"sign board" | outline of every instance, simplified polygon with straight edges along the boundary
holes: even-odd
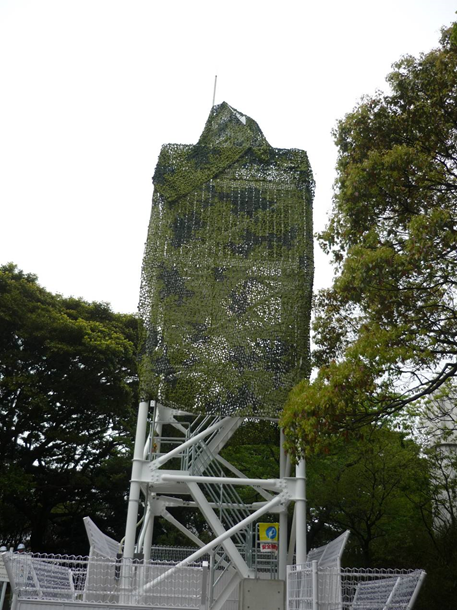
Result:
[[[260,545],[260,551],[263,552],[277,552],[278,550],[278,544],[276,543],[267,543],[261,542]]]
[[[278,543],[279,523],[259,523],[259,532],[260,552],[276,552],[278,549]]]

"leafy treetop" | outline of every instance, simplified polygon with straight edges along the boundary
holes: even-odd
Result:
[[[332,257],[336,272],[332,288],[320,292],[315,300],[315,342],[314,365],[319,369],[314,382],[303,381],[291,392],[283,417],[289,448],[295,455],[326,449],[331,439],[398,412],[407,404],[434,391],[456,374],[456,314],[455,291],[456,250],[456,26],[443,30],[440,47],[418,58],[408,56],[401,59],[387,79],[392,92],[363,98],[355,110],[338,123],[334,135],[339,152],[333,209],[327,229],[319,235],[321,245]]]

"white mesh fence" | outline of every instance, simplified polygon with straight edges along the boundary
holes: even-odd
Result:
[[[356,609],[360,610],[393,609],[399,610],[412,608],[425,575],[424,571],[416,570],[337,568],[320,568],[315,561],[298,565],[289,566],[287,570],[287,609],[295,610],[304,609]]]
[[[129,561],[104,560],[82,557],[7,553],[3,555],[13,591],[19,600],[56,601],[79,603],[104,603],[113,606],[145,606],[159,608],[175,608],[200,609],[206,602],[208,587],[207,568],[201,565],[181,567],[162,580],[157,579],[170,569],[170,565],[159,563],[142,564]],[[145,589],[145,585],[155,582],[154,588]]]
[[[194,609],[207,608],[225,586],[230,574],[215,565],[213,576],[206,563],[172,569],[174,561],[170,559],[144,564],[129,560],[112,560],[84,557],[4,553],[3,557],[14,594],[21,601],[49,601],[55,609],[57,603],[64,607],[105,603],[111,607],[142,607],[176,609]],[[425,574],[422,570],[365,569],[321,567],[315,561],[287,567],[287,609],[357,609],[361,610],[384,609],[412,609]],[[237,596],[228,600],[224,608],[237,608]],[[215,589],[211,589],[210,584],[214,578]],[[219,583],[219,572],[224,579]]]

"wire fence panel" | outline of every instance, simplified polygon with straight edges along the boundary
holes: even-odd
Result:
[[[311,549],[307,554],[307,563],[316,560],[321,567],[340,567],[340,560],[350,534],[350,530],[347,530],[338,537],[329,543],[318,548]]]
[[[177,560],[166,556],[170,551],[164,548],[164,559],[146,564],[130,560],[104,560],[85,557],[6,553],[2,555],[14,595],[20,603],[15,608],[43,608],[43,602],[48,600],[48,608],[69,608],[101,604],[122,608],[205,609],[213,603],[230,583],[232,572],[227,570],[226,563],[211,563],[212,569],[205,563],[182,567],[177,567]],[[290,566],[287,570],[287,609],[353,609],[357,610],[388,609],[411,609],[426,573],[420,570],[361,569],[320,567],[316,561]],[[237,609],[238,590],[236,586],[222,608]],[[175,548],[175,558],[188,552],[183,548]]]
[[[303,609],[355,609],[368,611],[374,609],[411,609],[426,573],[420,570],[374,569],[358,569],[350,568],[340,569],[319,567],[313,563],[309,562],[299,565],[292,565],[287,568],[287,608],[296,610]]]
[[[86,557],[74,557],[28,554],[16,554],[6,553],[4,558],[14,594],[22,601],[57,601],[61,603],[88,604],[107,604],[111,606],[164,608],[171,609],[200,609],[207,601],[207,588],[203,588],[203,575],[205,568],[201,565],[181,567],[164,577],[165,573],[170,573],[170,562],[143,564],[130,561],[90,559]]]
[[[127,589],[126,596],[121,600],[125,603],[129,599],[135,605],[169,608],[175,608],[200,609],[203,595],[202,591],[203,573],[203,567],[181,567],[161,581],[155,582],[169,571],[169,567],[154,565],[133,565],[133,571],[131,581],[126,584]],[[154,581],[154,588],[147,587]]]
[[[293,565],[287,567],[287,608],[293,610],[313,609],[312,574],[312,564],[307,565]]]

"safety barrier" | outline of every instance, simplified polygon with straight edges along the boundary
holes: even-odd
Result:
[[[208,563],[204,562],[197,565],[183,567],[162,580],[157,579],[170,568],[162,563],[139,564],[131,561],[90,559],[86,557],[7,553],[3,556],[16,601],[45,601],[65,603],[70,607],[91,604],[107,604],[118,607],[147,607],[174,609],[195,609],[206,608],[208,593]],[[145,589],[145,585],[157,580],[157,585],[152,589]],[[35,608],[29,605],[20,608]]]
[[[420,570],[372,569],[319,567],[317,561],[287,567],[287,609],[293,610],[318,609],[368,610],[377,609],[394,609],[399,610],[412,608],[426,573]]]
[[[51,609],[94,608],[101,605],[117,608],[208,609],[223,590],[229,588],[235,572],[227,571],[226,562],[205,561],[170,570],[170,566],[177,563],[170,559],[143,563],[130,560],[92,558],[77,556],[62,556],[39,554],[20,554],[6,553],[2,555],[14,595],[13,609]],[[399,609],[412,609],[426,572],[419,570],[367,569],[324,567],[315,561],[287,567],[287,609],[341,609],[346,610]],[[237,609],[237,586],[221,608]],[[175,554],[180,555],[185,551],[176,549]],[[224,560],[222,549],[220,559]]]

